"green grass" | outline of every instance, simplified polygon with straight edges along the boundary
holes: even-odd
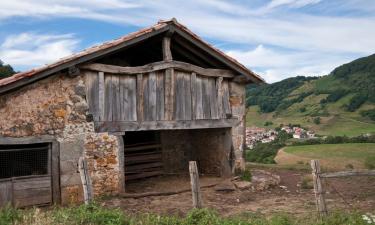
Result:
[[[277,163],[283,165],[294,165],[301,161],[308,163],[312,159],[317,159],[321,161],[322,167],[329,169],[338,170],[347,169],[348,164],[350,164],[356,169],[368,169],[374,162],[369,162],[369,158],[375,158],[375,143],[348,143],[346,144],[326,144],[314,145],[292,146],[288,146],[283,149],[286,154],[280,152],[276,158]]]
[[[14,225],[18,224],[39,225],[55,224],[86,225],[156,225],[160,224],[167,225],[237,225],[298,225],[302,224],[307,225],[347,225],[351,224],[362,225],[366,224],[360,213],[354,212],[350,213],[338,212],[331,213],[328,217],[321,220],[312,215],[297,218],[292,215],[282,214],[264,215],[257,213],[246,212],[236,216],[224,218],[214,211],[209,209],[195,209],[190,211],[185,217],[169,216],[164,216],[149,214],[144,214],[128,216],[118,209],[110,209],[102,207],[96,204],[92,204],[87,206],[83,205],[74,207],[58,208],[43,210],[36,209],[22,210],[15,210],[8,207],[0,209],[0,225]]]

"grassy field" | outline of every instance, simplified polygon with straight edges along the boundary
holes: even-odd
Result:
[[[366,163],[370,159],[375,157],[375,143],[349,143],[347,144],[328,144],[314,145],[294,146],[290,146],[286,147],[279,152],[275,159],[278,164],[283,165],[304,164],[308,163],[312,159],[318,159],[321,161],[322,167],[329,169],[338,170],[346,169],[352,167],[356,169],[362,169],[366,168]]]

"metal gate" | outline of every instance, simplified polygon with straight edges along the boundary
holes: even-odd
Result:
[[[36,144],[10,145],[0,145],[0,207],[10,204],[15,207],[22,207],[34,205],[40,205],[51,204],[53,201],[51,167],[51,144],[47,143],[40,143]]]

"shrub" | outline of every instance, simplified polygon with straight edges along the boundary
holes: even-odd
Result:
[[[306,107],[301,107],[299,110],[301,113],[306,112]]]
[[[351,164],[347,164],[346,163],[345,168],[350,170],[354,169],[354,166]]]
[[[314,123],[318,125],[319,124],[321,123],[320,119],[321,121],[320,117],[315,117],[313,121]]]
[[[313,181],[311,175],[307,175],[302,177],[301,186],[302,189],[312,189],[313,187]]]
[[[370,109],[372,110],[365,110],[360,112],[362,113],[360,113],[363,117],[367,117],[374,121],[375,121],[375,109]]]
[[[268,126],[273,125],[273,122],[269,121],[266,121],[264,124],[264,126]]]
[[[252,178],[252,175],[250,169],[246,168],[241,174],[240,176],[241,180],[245,181],[249,181],[250,182]]]
[[[375,156],[371,156],[367,158],[366,157],[365,164],[364,162],[366,168],[371,170],[374,169],[375,169]]]
[[[350,99],[350,103],[345,106],[348,111],[353,112],[359,108],[367,99],[368,98],[367,95],[363,94],[358,94],[356,95]]]

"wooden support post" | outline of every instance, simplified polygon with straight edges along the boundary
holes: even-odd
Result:
[[[99,107],[98,105],[99,111],[99,121],[105,121],[104,116],[105,110],[104,100],[105,102],[105,83],[104,72],[98,72],[98,84],[99,88],[98,93],[99,91],[98,101]]]
[[[318,160],[311,160],[312,174],[313,178],[314,190],[316,202],[317,210],[320,216],[322,217],[327,215],[327,210],[324,197],[324,193],[321,181],[320,173],[321,174],[320,164]]]
[[[167,36],[163,38],[162,42],[163,58],[164,61],[172,61],[171,44],[171,38]]]
[[[191,182],[191,186],[193,203],[193,207],[196,208],[202,208],[202,201],[200,189],[199,179],[199,175],[197,167],[196,161],[190,161],[189,164],[189,169]]]
[[[79,160],[79,164],[78,166],[80,174],[83,187],[84,196],[84,200],[85,204],[88,204],[92,199],[93,194],[92,191],[92,185],[90,177],[88,173],[87,164],[87,163],[84,157],[80,157]]]

